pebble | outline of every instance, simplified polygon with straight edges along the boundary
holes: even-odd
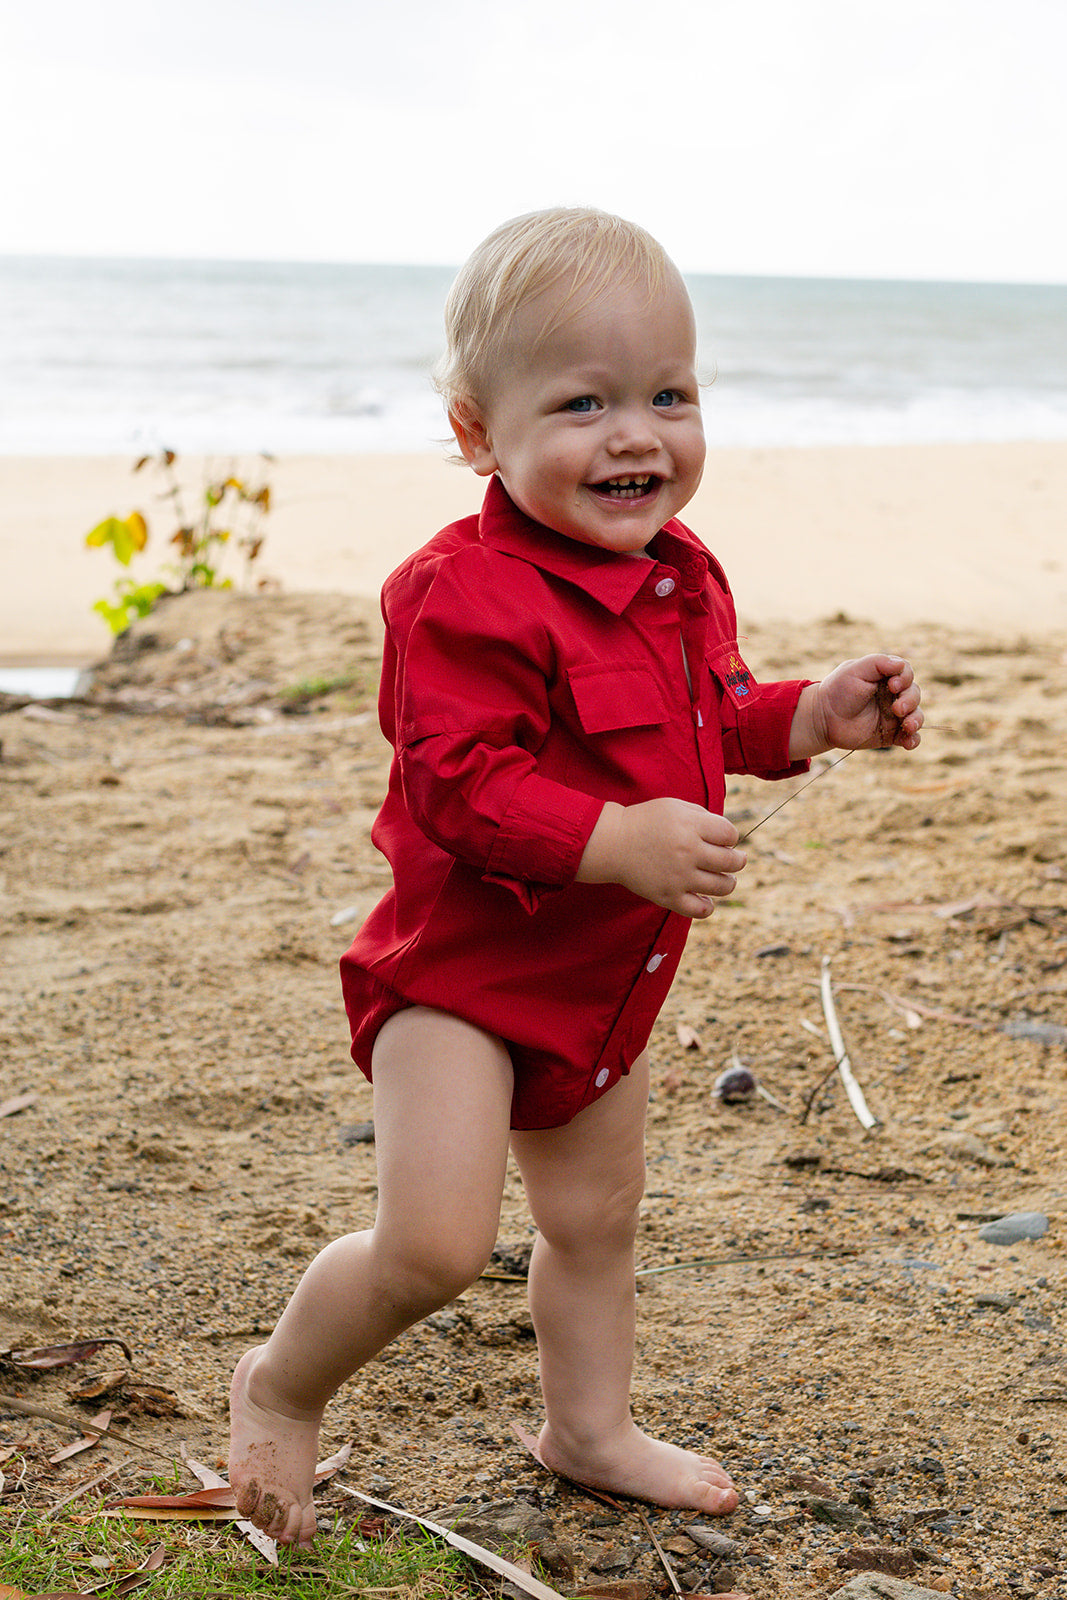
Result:
[[[914,1584],[904,1578],[878,1573],[865,1573],[857,1576],[829,1596],[829,1600],[944,1600],[944,1591],[934,1590]]]
[[[1067,1026],[1049,1022],[1027,1020],[1004,1024],[1002,1031],[1010,1037],[1032,1040],[1044,1044],[1067,1044]]]
[[[817,1521],[841,1528],[852,1527],[868,1521],[864,1511],[852,1505],[839,1501],[811,1495],[805,1499],[811,1515]]]
[[[909,1577],[916,1569],[916,1560],[909,1550],[889,1548],[860,1546],[838,1555],[836,1563],[838,1567],[856,1571],[875,1572],[901,1577]]]
[[[703,1524],[690,1524],[686,1530],[688,1537],[701,1548],[718,1557],[735,1556],[741,1549],[739,1542]]]
[[[358,1144],[371,1144],[375,1142],[375,1133],[373,1121],[369,1121],[360,1124],[344,1126],[339,1131],[339,1139],[341,1144],[346,1147],[351,1147]]]
[[[979,1228],[979,1237],[986,1242],[1002,1246],[1006,1246],[1029,1240],[1039,1239],[1048,1231],[1049,1221],[1046,1215],[1036,1212],[1019,1212],[1006,1215]]]

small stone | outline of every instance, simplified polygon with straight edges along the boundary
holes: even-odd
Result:
[[[600,1551],[590,1564],[593,1570],[599,1573],[616,1573],[623,1572],[633,1564],[633,1551],[629,1548],[621,1548],[615,1544],[609,1544]]]
[[[350,1147],[360,1144],[373,1144],[375,1140],[374,1125],[372,1121],[342,1127],[339,1131],[339,1139],[341,1144],[346,1147]]]
[[[975,1306],[1002,1311],[1010,1310],[1016,1303],[1013,1296],[1005,1294],[985,1293],[975,1297]]]
[[[846,1528],[867,1522],[866,1514],[856,1507],[836,1500],[815,1496],[811,1496],[807,1501],[809,1511],[814,1519],[832,1526]]]
[[[1018,1039],[1029,1039],[1046,1045],[1057,1044],[1067,1044],[1067,1026],[1038,1020],[1024,1020],[1003,1025],[1002,1031],[1010,1037]]]
[[[787,1486],[809,1494],[829,1499],[833,1499],[834,1491],[833,1486],[824,1480],[814,1475],[803,1472],[791,1472],[786,1479]]]
[[[880,1573],[876,1574],[865,1573],[857,1576],[829,1596],[829,1600],[940,1600],[944,1590],[921,1587],[904,1578]]]
[[[948,1131],[937,1136],[929,1148],[929,1154],[941,1154],[951,1159],[988,1167],[1000,1167],[1011,1165],[1008,1160],[998,1156],[974,1134],[958,1131]]]
[[[739,1553],[741,1546],[737,1541],[703,1524],[692,1524],[686,1530],[688,1537],[701,1548],[718,1557],[729,1557]]]
[[[709,1590],[710,1594],[725,1594],[735,1591],[738,1581],[736,1573],[731,1567],[724,1565],[717,1568],[711,1576]]]
[[[840,1554],[837,1558],[838,1567],[858,1571],[878,1572],[906,1578],[916,1571],[916,1562],[910,1550],[861,1546]]]
[[[987,1242],[1003,1246],[1041,1238],[1048,1231],[1049,1223],[1048,1217],[1041,1213],[1033,1212],[1022,1212],[1009,1214],[984,1225],[978,1230],[980,1238]]]

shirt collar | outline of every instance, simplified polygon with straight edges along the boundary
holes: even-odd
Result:
[[[479,518],[479,537],[483,544],[507,554],[518,556],[539,568],[574,584],[619,616],[633,600],[650,575],[655,563],[625,558],[567,538],[527,517],[512,501],[499,477],[494,474],[488,485]],[[696,575],[694,557],[699,565],[701,582],[707,571],[707,558],[697,540],[673,518],[658,536],[663,554],[682,574],[685,588]]]

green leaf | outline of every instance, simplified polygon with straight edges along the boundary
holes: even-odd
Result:
[[[143,516],[135,510],[128,518],[123,519],[112,516],[99,523],[86,537],[86,545],[90,547],[102,547],[110,543],[117,561],[128,567],[133,555],[144,549],[148,539],[147,525]]]

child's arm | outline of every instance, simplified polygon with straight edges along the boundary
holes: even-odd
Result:
[[[746,861],[746,854],[736,849],[737,830],[727,819],[690,802],[665,797],[627,806],[612,802],[605,803],[587,843],[576,874],[577,881],[592,883],[615,882],[665,909],[695,920],[711,916],[714,898],[729,896]]]
[[[873,655],[842,663],[820,683],[810,684],[801,692],[790,730],[789,753],[793,760],[805,759],[833,748],[858,749],[884,748],[894,744],[910,751],[919,745],[923,714],[919,708],[920,692],[910,663],[897,656]]]

